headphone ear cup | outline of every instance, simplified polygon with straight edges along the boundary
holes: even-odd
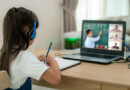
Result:
[[[30,41],[30,35],[28,30],[27,35],[27,36]]]
[[[36,21],[34,21],[34,27],[30,30],[32,31],[30,37],[32,39],[34,39],[36,35]]]
[[[32,29],[27,32],[27,36],[29,40],[32,40],[31,36],[33,32],[31,31],[34,29]]]
[[[34,29],[33,27],[30,31],[30,40],[31,40],[35,38],[35,35],[33,35],[34,32],[35,34]]]

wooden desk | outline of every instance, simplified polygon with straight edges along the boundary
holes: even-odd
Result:
[[[71,90],[73,89],[80,90],[78,89],[83,90],[85,89],[90,90],[130,90],[130,89],[127,88],[130,88],[130,69],[128,69],[128,63],[114,63],[106,65],[93,63],[85,62],[81,62],[81,64],[71,68],[61,71],[62,77],[61,83],[58,85],[52,85],[48,83],[43,80],[39,81],[33,80],[33,83],[36,84],[45,86],[53,88],[63,89],[65,90],[67,89]],[[51,50],[50,54],[48,54],[54,57],[55,57],[55,53],[66,54],[68,54],[68,52],[64,52],[60,51]],[[36,50],[34,53],[36,56],[42,53],[46,54],[46,50]]]

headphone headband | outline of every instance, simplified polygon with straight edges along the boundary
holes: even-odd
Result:
[[[33,12],[31,10],[30,12],[34,19],[34,25],[32,29],[31,28],[27,34],[30,40],[34,39],[36,35],[36,18]]]

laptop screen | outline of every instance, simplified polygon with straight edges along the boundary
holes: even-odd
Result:
[[[83,29],[82,34],[83,35],[82,38],[82,48],[98,49],[101,50],[101,49],[103,50],[107,50],[122,51],[122,47],[123,33],[123,24],[117,23],[118,24],[114,23],[99,23],[95,22],[95,23],[88,22],[84,22],[83,24],[83,28],[81,29]]]

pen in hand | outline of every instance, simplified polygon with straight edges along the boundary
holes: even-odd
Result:
[[[47,57],[51,48],[52,42],[51,42],[48,49],[46,56]],[[45,61],[44,62],[45,64]]]

